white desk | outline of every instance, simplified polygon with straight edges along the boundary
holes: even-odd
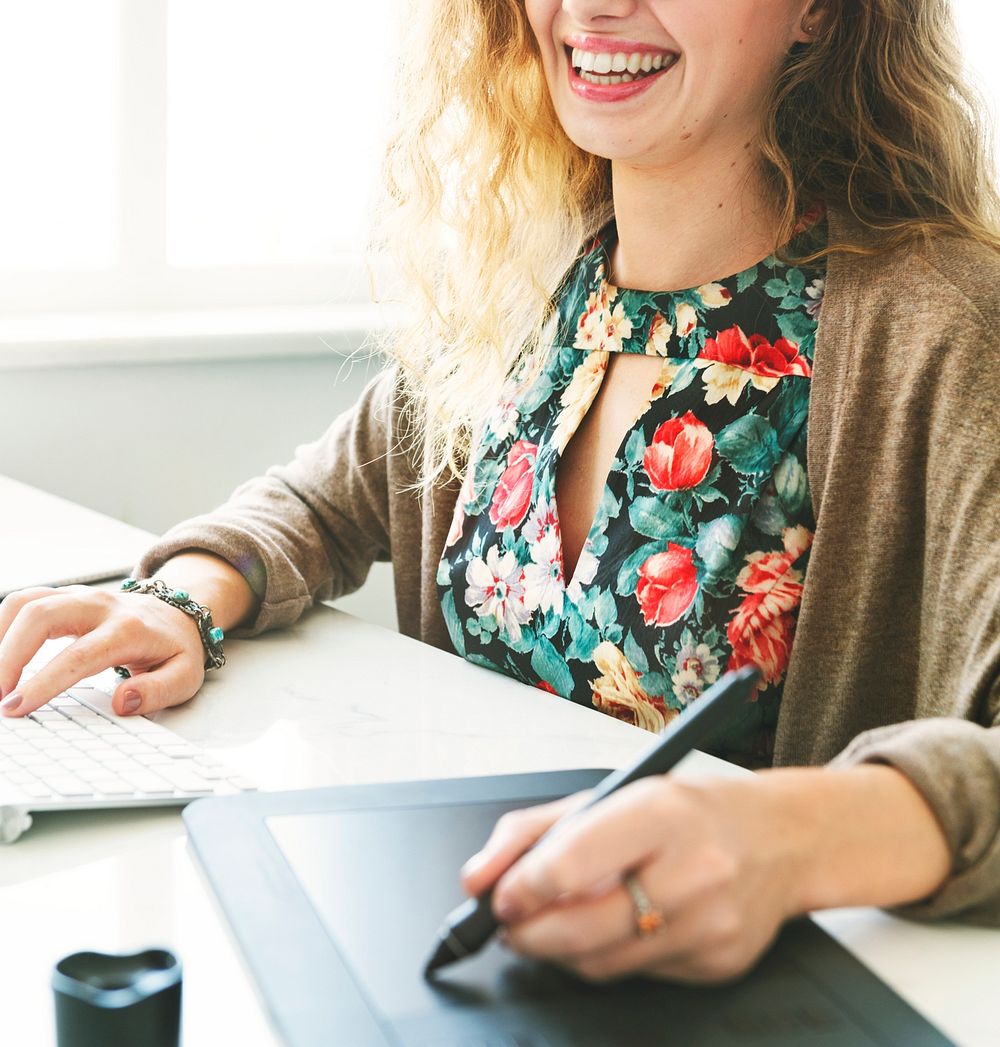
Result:
[[[230,663],[186,706],[160,714],[160,721],[257,781],[265,789],[617,765],[648,744],[649,734],[328,608],[318,608],[291,631],[227,645]],[[50,1047],[54,1038],[49,972],[57,958],[76,950],[129,951],[160,944],[177,952],[184,965],[184,1047],[273,1045],[277,1042],[214,902],[187,847],[182,823],[176,810],[41,815],[19,842],[0,850],[0,1042],[18,1047]],[[923,926],[895,919],[873,910],[850,910],[822,915],[820,922],[910,1002],[963,1047],[995,1047],[1000,1041],[1000,1008],[995,999],[1000,960],[1000,932],[957,926]],[[684,765],[688,772],[745,773],[696,753]]]

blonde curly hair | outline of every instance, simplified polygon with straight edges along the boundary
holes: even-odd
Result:
[[[416,0],[409,6],[384,164],[382,195],[373,217],[372,255],[390,255],[409,300],[408,322],[385,341],[384,350],[400,367],[406,396],[418,410],[425,484],[461,474],[476,424],[489,412],[506,377],[518,361],[537,359],[553,309],[553,294],[583,242],[612,216],[610,163],[579,149],[563,132],[550,100],[537,46],[521,0]],[[879,230],[884,249],[942,233],[971,237],[1000,251],[1000,206],[981,101],[963,79],[961,57],[948,0],[824,0],[823,34],[813,43],[791,49],[762,115],[758,144],[762,172],[781,218],[774,248],[788,242],[801,215],[818,200],[853,216],[861,228]],[[865,242],[829,244],[824,251],[871,252],[870,237]]]

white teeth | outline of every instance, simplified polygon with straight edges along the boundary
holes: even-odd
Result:
[[[606,74],[610,72],[612,67],[612,58],[611,54],[601,53],[596,56],[593,71],[597,74]]]
[[[642,75],[669,68],[674,64],[678,56],[673,54],[632,53],[618,52],[614,53],[586,51],[580,48],[571,48],[571,64],[581,77],[592,83],[613,84],[633,81]]]

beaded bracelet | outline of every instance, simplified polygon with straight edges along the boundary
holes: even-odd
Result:
[[[224,633],[221,628],[214,626],[211,611],[207,607],[192,600],[189,593],[182,589],[172,589],[159,579],[141,581],[131,578],[126,578],[121,585],[122,592],[152,595],[187,614],[195,620],[206,653],[205,670],[218,669],[225,665],[226,660],[222,645]],[[124,676],[130,675],[125,667],[115,666],[115,671]]]

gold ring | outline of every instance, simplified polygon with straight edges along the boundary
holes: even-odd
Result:
[[[662,912],[652,904],[649,898],[634,874],[630,873],[624,877],[624,884],[630,895],[633,905],[634,920],[637,932],[640,938],[650,937],[663,927],[665,920]]]

